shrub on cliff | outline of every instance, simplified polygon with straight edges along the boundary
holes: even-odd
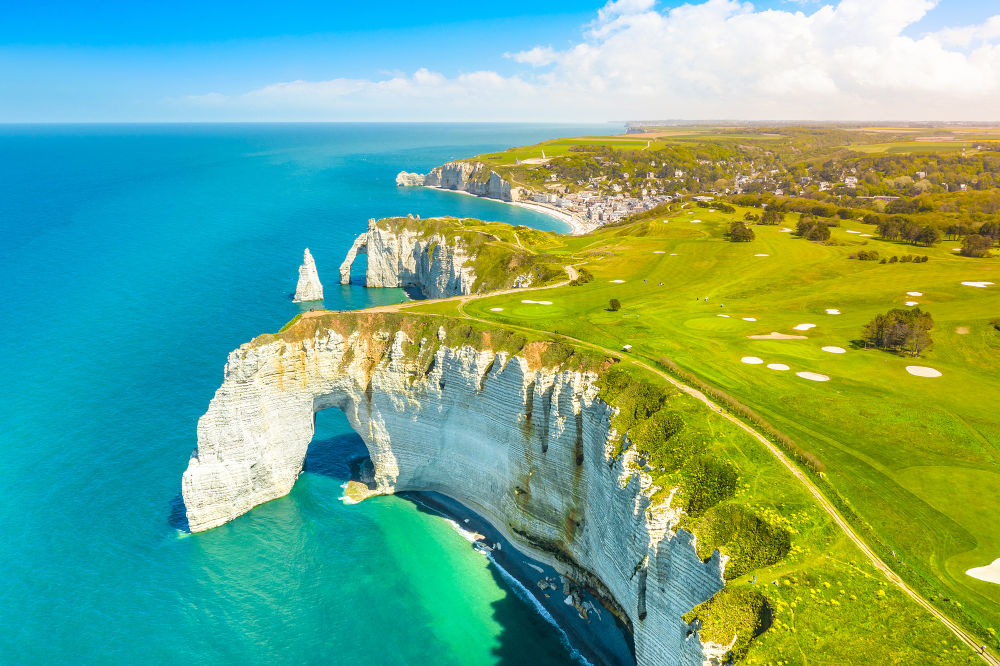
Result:
[[[746,656],[753,639],[765,631],[770,623],[771,610],[766,597],[758,590],[751,587],[725,587],[707,601],[697,606],[683,616],[685,622],[701,621],[699,636],[703,642],[711,642],[721,645],[728,645],[736,639],[727,656],[729,663],[737,662]]]

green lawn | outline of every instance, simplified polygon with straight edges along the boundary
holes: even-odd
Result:
[[[468,303],[469,314],[511,325],[558,332],[613,348],[631,343],[633,354],[655,361],[664,357],[748,405],[824,463],[828,481],[883,542],[882,552],[900,572],[958,620],[1000,631],[1000,586],[967,577],[965,570],[1000,558],[1000,422],[999,333],[988,322],[1000,315],[1000,260],[958,258],[951,240],[929,249],[889,243],[847,232],[873,233],[872,228],[853,221],[833,230],[833,245],[814,244],[774,227],[754,226],[758,239],[751,243],[728,243],[721,235],[729,220],[743,217],[687,207],[657,221],[610,229],[585,237],[565,237],[562,252],[585,261],[596,279],[587,285],[547,290],[543,294],[497,296]],[[875,314],[903,304],[912,299],[935,317],[934,347],[918,360],[853,346],[864,324]],[[846,258],[862,246],[884,255],[929,254],[929,263],[876,264]],[[750,340],[749,335],[798,332],[794,325],[814,323],[805,340]],[[787,373],[741,362],[745,355],[792,366]],[[913,377],[904,370],[907,365],[931,366],[944,374],[938,378]],[[831,380],[817,383],[794,375],[798,370],[824,374]],[[960,285],[961,281],[991,281],[997,286],[982,289]],[[553,301],[551,306],[521,304],[522,298]],[[619,313],[606,310],[611,297],[623,302]],[[847,349],[842,355],[824,352],[823,345]],[[826,308],[840,309],[841,315],[826,314]],[[795,227],[791,215],[784,226]]]

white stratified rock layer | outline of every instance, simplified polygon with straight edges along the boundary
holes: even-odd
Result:
[[[397,186],[417,186],[421,185],[468,192],[475,195],[507,201],[517,201],[521,192],[482,162],[462,162],[448,162],[434,169],[426,175],[403,171],[396,176]]]
[[[611,427],[612,408],[598,399],[593,374],[531,370],[523,358],[469,348],[438,347],[428,368],[404,354],[404,332],[344,335],[323,329],[312,338],[294,342],[275,341],[257,346],[245,345],[228,356],[224,381],[198,424],[198,446],[183,477],[183,495],[191,531],[198,532],[223,524],[262,503],[287,494],[301,471],[306,450],[313,436],[315,412],[332,406],[342,410],[365,442],[373,462],[379,492],[426,490],[441,492],[476,510],[520,547],[595,591],[632,629],[639,666],[692,665],[715,660],[681,616],[722,588],[724,561],[717,552],[705,563],[698,558],[692,534],[671,528],[680,515],[666,504],[651,505],[651,480],[634,463],[633,451],[613,460],[609,455],[617,436]],[[382,358],[372,369],[371,358]]]
[[[323,288],[319,278],[315,262],[308,248],[304,251],[303,263],[299,268],[299,276],[294,298],[294,302],[318,301],[323,300]]]
[[[373,219],[369,221],[368,231],[357,237],[340,268],[341,284],[349,284],[352,265],[358,254],[367,254],[366,287],[418,287],[425,298],[443,298],[471,293],[477,277],[471,264],[471,257],[460,239],[436,234],[424,234],[421,230],[395,229],[397,225],[381,224]]]

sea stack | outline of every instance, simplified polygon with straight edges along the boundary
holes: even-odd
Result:
[[[319,301],[323,299],[323,288],[318,275],[315,262],[308,248],[304,250],[303,262],[299,269],[299,277],[293,302]]]

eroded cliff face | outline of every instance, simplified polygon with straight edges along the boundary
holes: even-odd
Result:
[[[480,196],[508,201],[516,201],[519,197],[519,190],[486,165],[478,162],[449,162],[434,169],[426,175],[408,172],[400,172],[395,179],[398,186],[417,186],[421,185],[468,192]]]
[[[449,237],[439,234],[427,234],[417,229],[402,228],[398,225],[390,225],[371,219],[366,232],[356,239],[340,269],[341,284],[349,284],[352,266],[358,254],[367,254],[366,287],[418,287],[426,298],[441,298],[471,293],[477,277],[471,263],[472,258],[459,238]]]
[[[723,563],[717,553],[706,563],[698,558],[691,533],[672,529],[678,515],[667,505],[652,506],[650,482],[628,452],[615,460],[610,453],[619,436],[610,425],[613,409],[599,399],[593,373],[545,369],[526,357],[445,344],[443,328],[436,339],[411,340],[406,332],[376,325],[331,327],[320,327],[301,339],[279,339],[248,344],[229,354],[224,381],[198,424],[198,446],[183,477],[183,495],[191,530],[197,532],[223,524],[259,504],[288,493],[299,473],[313,433],[315,411],[333,407],[343,411],[370,451],[379,493],[432,489],[456,499],[483,515],[517,545],[595,591],[632,629],[639,665],[702,664],[712,653],[680,617],[723,587]]]

